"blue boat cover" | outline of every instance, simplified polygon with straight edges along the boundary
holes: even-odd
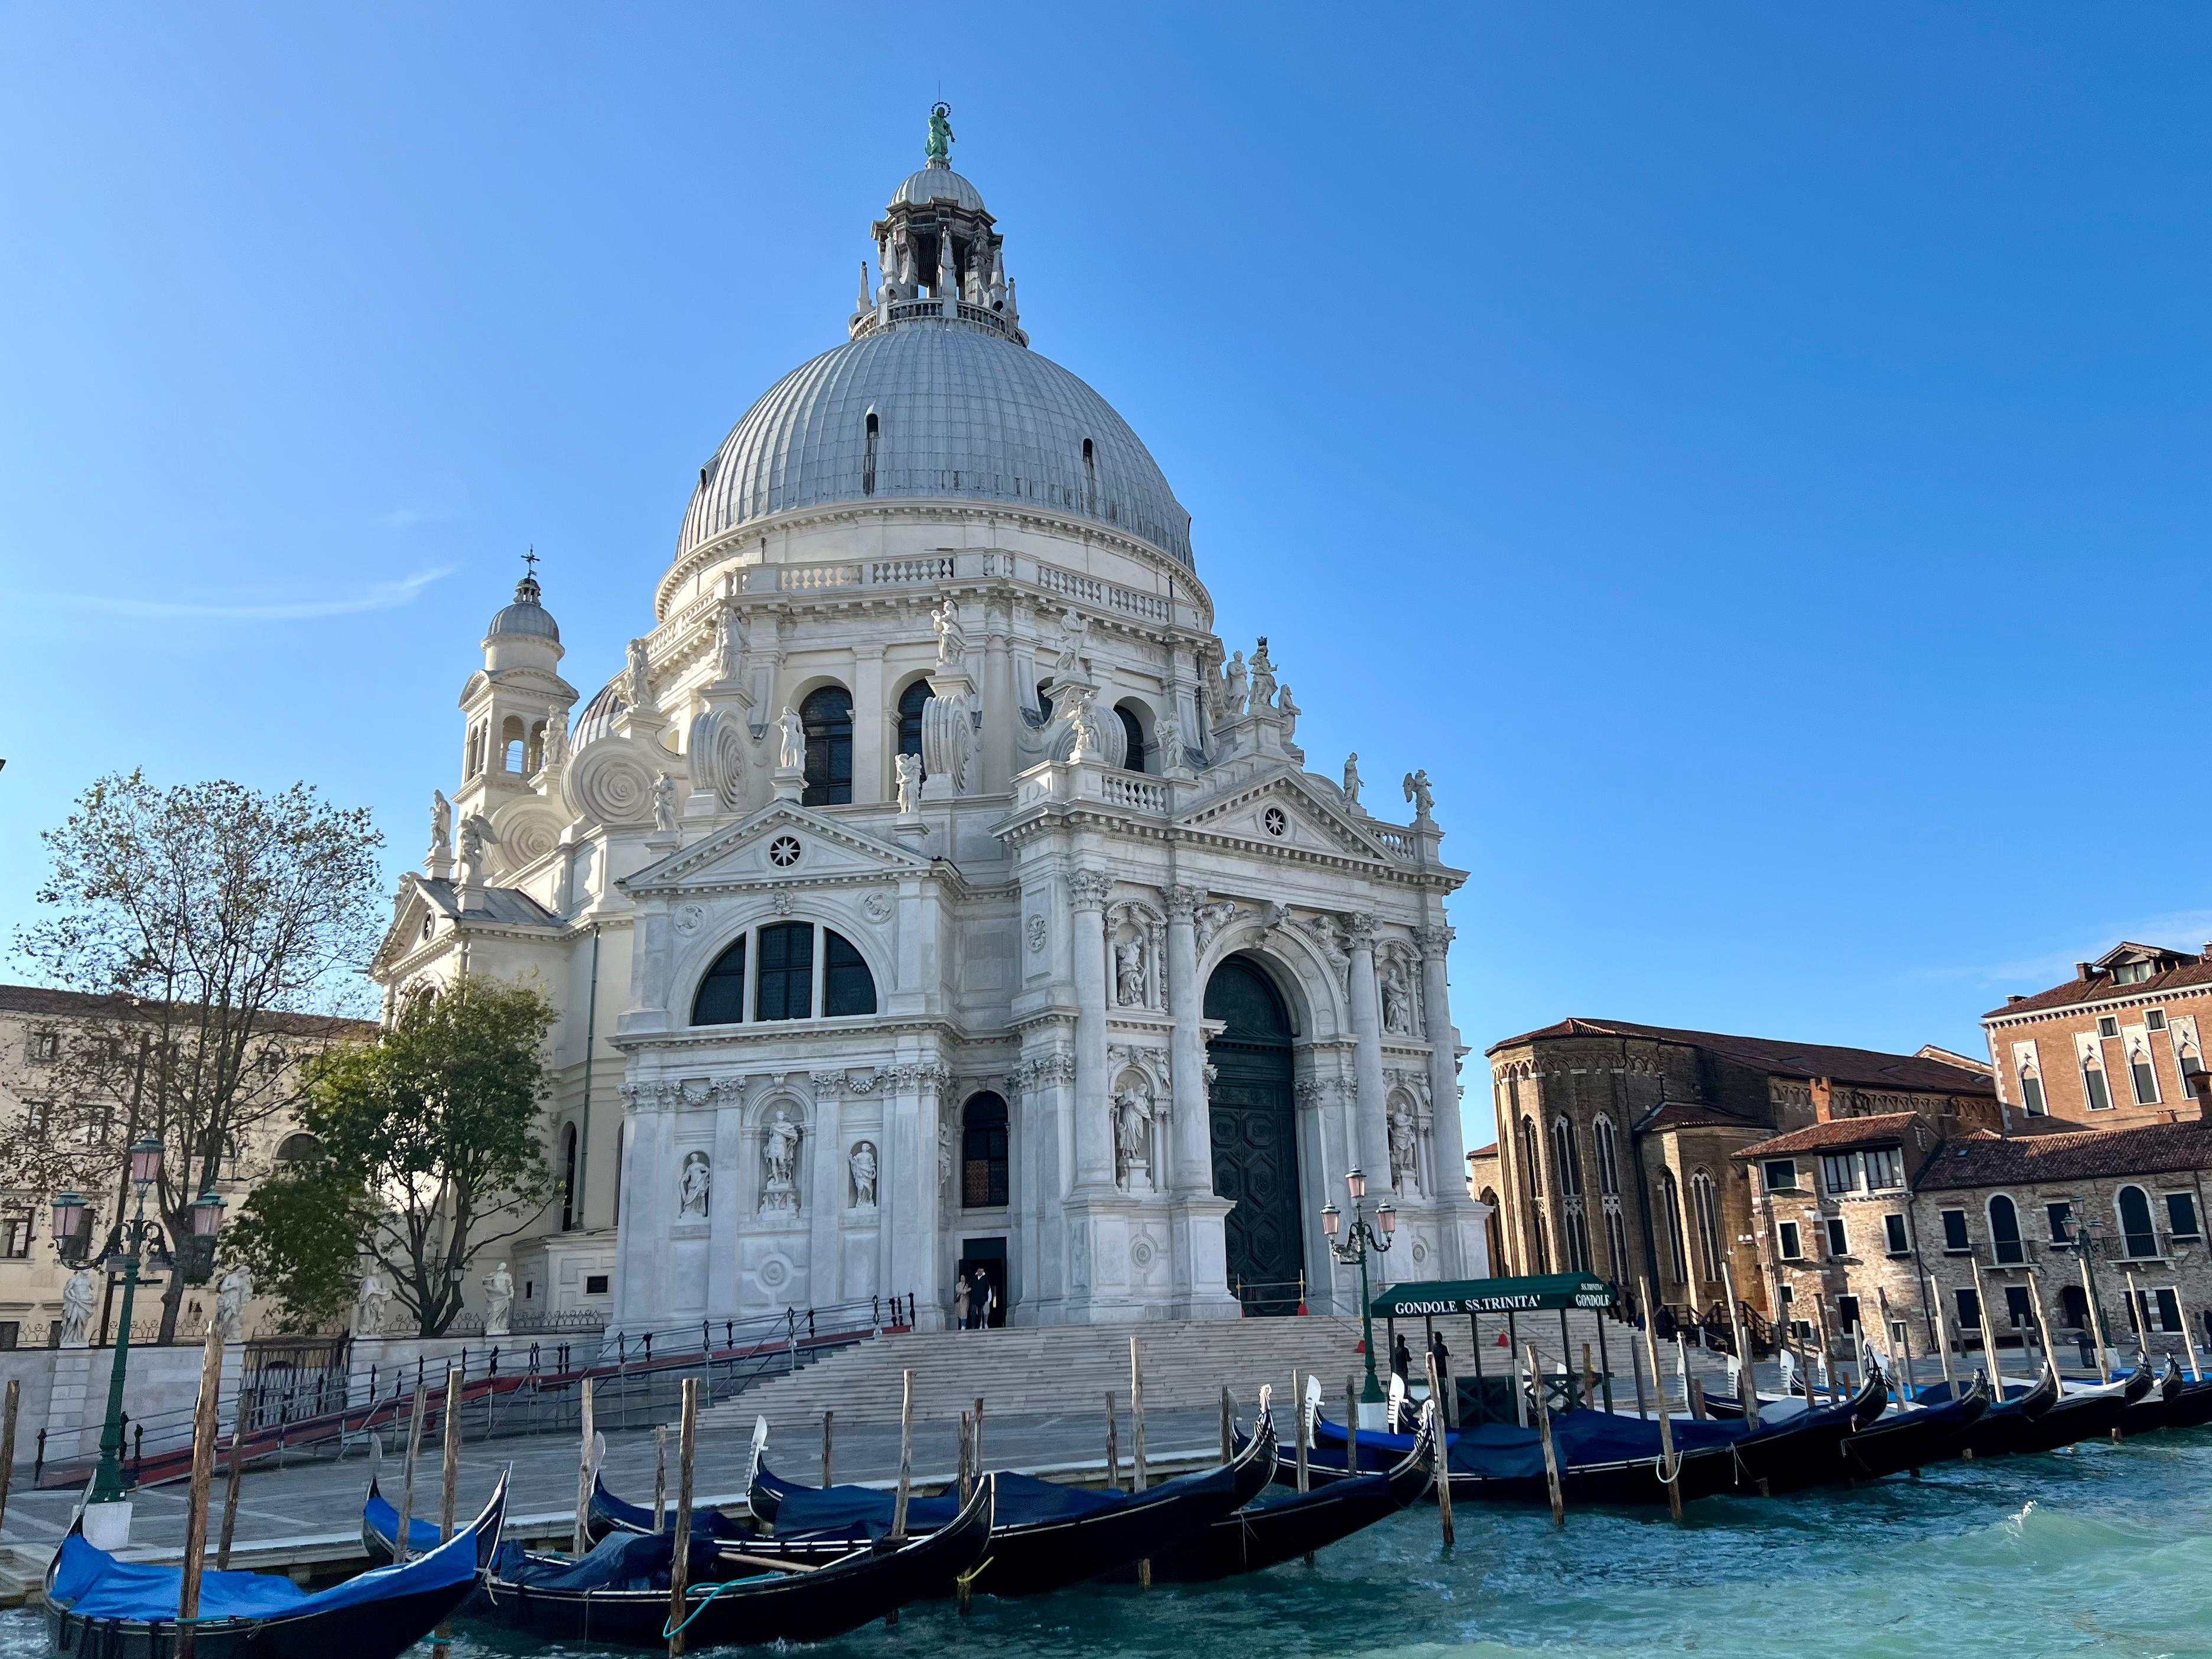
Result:
[[[398,1517],[397,1510],[379,1492],[373,1493],[364,1503],[364,1517],[373,1532],[387,1541],[397,1536]],[[439,1527],[434,1522],[410,1518],[409,1528],[409,1552],[410,1556],[425,1553],[438,1547],[441,1541]]]
[[[1563,1468],[1657,1458],[1662,1453],[1658,1423],[1587,1409],[1553,1413],[1551,1423],[1556,1454]],[[1446,1467],[1456,1473],[1499,1480],[1540,1476],[1545,1472],[1540,1430],[1506,1424],[1486,1424],[1459,1431],[1449,1439]],[[1741,1421],[1716,1423],[1676,1420],[1671,1426],[1677,1451],[1689,1451],[1741,1440],[1747,1431]],[[1371,1447],[1401,1455],[1413,1449],[1414,1437],[1363,1431],[1358,1437],[1363,1453]],[[1346,1440],[1343,1428],[1323,1419],[1316,1425],[1316,1444],[1342,1447]]]
[[[199,1620],[292,1618],[374,1603],[473,1582],[477,1571],[476,1538],[465,1530],[451,1541],[403,1565],[374,1570],[312,1595],[286,1577],[240,1571],[207,1571],[202,1574]],[[180,1566],[125,1563],[89,1544],[80,1534],[72,1533],[63,1542],[52,1594],[53,1601],[82,1617],[172,1623],[179,1615],[182,1575]]]
[[[646,1533],[655,1531],[650,1510],[618,1498],[600,1482],[597,1483],[593,1501],[605,1516],[624,1526]],[[696,1508],[691,1519],[692,1536],[726,1540],[742,1540],[754,1535],[750,1528],[712,1507]],[[662,1530],[672,1531],[675,1524],[675,1505],[666,1506]]]
[[[773,1531],[776,1536],[874,1539],[888,1534],[893,1518],[896,1495],[859,1486],[837,1486],[824,1489],[785,1484],[763,1473],[763,1480],[781,1494]],[[1121,1491],[1097,1492],[1003,1472],[996,1474],[995,1528],[1073,1519],[1099,1513],[1128,1503],[1132,1495]],[[961,1510],[957,1489],[948,1496],[909,1498],[907,1519],[910,1532],[930,1531],[951,1524]],[[1172,1480],[1146,1493],[1149,1499],[1174,1484]]]
[[[514,1542],[502,1545],[494,1560],[492,1575],[505,1582],[538,1589],[570,1590],[668,1590],[673,1550],[672,1533],[641,1534],[611,1532],[585,1556],[578,1558],[531,1553]],[[715,1578],[716,1549],[712,1541],[692,1537],[687,1583],[704,1583]]]

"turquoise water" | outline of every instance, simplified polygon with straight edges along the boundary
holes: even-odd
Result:
[[[1212,1586],[1074,1592],[1023,1603],[980,1599],[966,1620],[945,1605],[908,1609],[898,1628],[876,1627],[814,1650],[826,1659],[1073,1659],[1109,1654],[1177,1659],[1255,1659],[1266,1655],[1382,1655],[1432,1659],[1543,1652],[1546,1656],[1758,1655],[1762,1659],[1858,1659],[1858,1656],[2212,1655],[2212,1430],[2008,1462],[1943,1466],[1923,1478],[1764,1501],[1712,1499],[1691,1506],[1687,1526],[1622,1513],[1571,1513],[1565,1533],[1554,1533],[1547,1513],[1461,1508],[1456,1550],[1441,1550],[1433,1509],[1407,1514],[1323,1553],[1313,1570],[1295,1565]],[[478,1633],[455,1642],[456,1659],[544,1653],[583,1659],[627,1650],[540,1645]],[[43,1626],[35,1614],[0,1616],[0,1659],[45,1652]]]

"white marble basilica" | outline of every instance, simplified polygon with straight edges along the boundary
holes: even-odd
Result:
[[[538,979],[561,1006],[548,1135],[562,1197],[514,1251],[517,1322],[600,1310],[629,1331],[912,1293],[925,1328],[947,1319],[955,1272],[983,1267],[1018,1325],[1220,1316],[1354,1304],[1357,1279],[1331,1261],[1317,1214],[1357,1164],[1399,1218],[1386,1280],[1483,1273],[1482,1210],[1466,1195],[1443,902],[1464,874],[1442,863],[1425,774],[1404,780],[1410,823],[1374,817],[1349,763],[1341,784],[1305,769],[1294,700],[1266,647],[1224,649],[1182,507],[1139,437],[1087,384],[1029,348],[997,224],[974,185],[950,167],[941,111],[927,156],[884,209],[845,342],[793,370],[762,396],[707,462],[628,664],[574,717],[558,629],[534,578],[495,617],[462,697],[463,768],[374,967],[388,1003],[461,970]]]

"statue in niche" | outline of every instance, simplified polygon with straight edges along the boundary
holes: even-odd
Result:
[[[938,1127],[938,1177],[940,1190],[949,1190],[951,1184],[954,1163],[951,1128],[948,1123],[940,1121]]]
[[[1088,641],[1089,621],[1085,615],[1072,608],[1063,613],[1061,623],[1064,632],[1062,647],[1055,664],[1055,674],[1060,678],[1081,677],[1085,673],[1084,660]]]
[[[1294,739],[1297,718],[1304,712],[1294,702],[1291,687],[1285,682],[1281,687],[1276,703],[1277,709],[1281,718],[1283,740],[1287,743]]]
[[[1186,765],[1186,755],[1180,723],[1173,713],[1161,714],[1156,724],[1156,744],[1162,770],[1170,770]]]
[[[1146,1001],[1146,946],[1143,936],[1139,933],[1115,943],[1113,948],[1115,968],[1117,1004],[1123,1006],[1143,1006]]]
[[[780,736],[780,769],[787,771],[803,771],[805,760],[805,738],[803,721],[794,708],[787,704],[778,717],[777,725]]]
[[[383,1334],[388,1307],[388,1291],[373,1263],[365,1273],[357,1291],[355,1329],[357,1335],[374,1336]]]
[[[1393,1102],[1389,1109],[1389,1141],[1393,1188],[1401,1192],[1413,1191],[1418,1185],[1417,1140],[1413,1110],[1411,1103],[1401,1097]]]
[[[629,665],[627,674],[629,683],[629,707],[641,710],[653,708],[653,671],[646,658],[644,640],[632,640],[629,643]]]
[[[1273,665],[1268,655],[1266,636],[1261,636],[1249,662],[1250,679],[1249,696],[1252,705],[1258,707],[1269,707],[1274,696],[1277,684]]]
[[[653,809],[655,831],[659,834],[672,834],[677,832],[677,787],[669,774],[663,772],[659,776],[653,790]]]
[[[711,1197],[711,1159],[706,1152],[696,1150],[686,1155],[679,1172],[678,1219],[706,1219],[709,1217]]]
[[[855,1145],[848,1157],[848,1168],[853,1185],[853,1206],[858,1208],[875,1208],[878,1167],[877,1152],[872,1142],[862,1140]]]
[[[964,665],[967,647],[957,598],[948,593],[933,614],[933,623],[938,636],[938,666],[941,669],[955,669]]]
[[[780,1109],[763,1123],[763,1165],[766,1179],[763,1210],[797,1209],[796,1167],[801,1134],[799,1125],[788,1110]]]
[[[919,755],[902,754],[896,757],[896,790],[897,811],[902,817],[912,817],[919,812],[924,767]]]
[[[1139,1172],[1149,1175],[1149,1139],[1154,1110],[1150,1094],[1139,1085],[1133,1085],[1119,1092],[1114,1101],[1117,1180],[1127,1187]]]
[[[246,1311],[253,1292],[251,1273],[243,1265],[232,1267],[219,1283],[214,1317],[222,1341],[228,1343],[243,1341]]]
[[[1243,718],[1247,711],[1248,697],[1247,670],[1243,652],[1234,653],[1227,667],[1224,697],[1226,719],[1231,721]]]
[[[1383,972],[1381,988],[1384,1029],[1389,1032],[1409,1036],[1413,1031],[1412,1003],[1402,966],[1394,962]]]
[[[737,681],[740,676],[742,658],[746,644],[741,616],[733,607],[726,604],[718,614],[715,629],[714,652],[717,680],[726,683]]]
[[[452,854],[453,816],[452,804],[441,791],[434,790],[433,823],[430,849],[433,857],[448,858]]]
[[[514,1281],[507,1262],[502,1260],[495,1263],[491,1271],[482,1282],[487,1297],[483,1334],[489,1338],[507,1337],[510,1333],[514,1292]]]
[[[1343,769],[1343,792],[1349,805],[1357,808],[1360,804],[1360,793],[1362,782],[1358,766],[1358,756],[1355,750],[1348,755]]]
[[[89,1327],[97,1292],[95,1277],[89,1267],[79,1268],[64,1289],[59,1346],[64,1349],[89,1346]]]
[[[1103,760],[1103,734],[1096,705],[1096,688],[1070,684],[1066,689],[1067,702],[1065,710],[1074,740],[1068,759],[1074,763],[1097,763]]]
[[[1405,799],[1416,806],[1416,822],[1431,820],[1434,797],[1425,769],[1419,769],[1406,775],[1403,785]]]

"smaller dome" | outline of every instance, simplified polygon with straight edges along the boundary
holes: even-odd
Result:
[[[619,688],[622,677],[618,676],[593,696],[578,719],[572,738],[573,747],[579,749],[612,732],[615,720],[628,705]]]
[[[981,214],[988,211],[979,191],[973,184],[941,161],[934,161],[906,178],[895,193],[890,205],[923,206],[938,200],[951,200],[961,210]]]
[[[518,635],[545,638],[557,642],[560,637],[556,623],[541,604],[541,589],[533,578],[526,576],[517,586],[514,602],[495,614],[488,630],[488,636]]]

